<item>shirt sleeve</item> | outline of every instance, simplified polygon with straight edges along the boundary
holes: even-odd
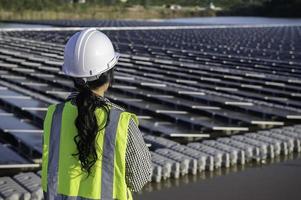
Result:
[[[136,192],[140,191],[147,182],[151,181],[152,165],[151,159],[151,155],[144,141],[141,133],[139,129],[135,123],[133,119],[131,119],[129,124],[127,144],[126,155],[126,181],[127,185],[131,191]]]

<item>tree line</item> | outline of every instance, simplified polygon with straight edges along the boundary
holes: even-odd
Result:
[[[154,6],[159,6],[171,4],[178,4],[182,6],[208,6],[211,1],[218,6],[230,7],[239,4],[243,4],[247,1],[264,1],[262,0],[129,0],[125,3],[123,3],[119,0],[86,0],[87,3],[81,6],[97,5],[104,6],[108,5],[109,6],[127,5],[129,6],[133,5]],[[53,9],[59,7],[70,6],[70,0],[0,0],[0,8],[5,9],[29,9],[36,10],[49,9]]]
[[[178,4],[182,6],[208,6],[210,2],[214,3],[215,5],[223,8],[224,10],[220,15],[249,16],[262,16],[285,17],[301,17],[301,11],[300,13],[301,4],[301,0],[129,0],[125,3],[122,3],[121,0],[86,0],[87,3],[80,5],[67,3],[73,0],[0,0],[0,10],[15,10],[19,11],[28,10],[52,10],[69,11],[76,7],[77,9],[81,9],[92,8],[96,5],[99,7],[107,6],[124,7],[124,6],[141,5],[145,7],[158,6],[173,4]]]
[[[301,0],[264,0],[266,1],[258,2],[254,2],[243,4],[238,4],[231,7],[231,9],[222,12],[221,15],[246,16],[253,16],[274,17],[301,17],[301,11],[300,13],[301,5]]]

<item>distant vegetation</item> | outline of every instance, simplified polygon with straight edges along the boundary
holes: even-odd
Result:
[[[250,2],[243,4],[239,4],[233,5],[230,9],[226,10],[221,13],[223,15],[246,16],[256,16],[277,17],[301,17],[301,0],[265,0],[261,1],[253,2],[251,0]]]
[[[202,16],[215,15],[215,13],[202,11],[196,7],[197,5],[201,6],[205,6],[209,4],[207,0],[181,0],[177,1],[173,0],[129,0],[125,3],[123,3],[119,0],[86,0],[86,4],[68,3],[71,0],[0,0],[0,20],[37,19],[112,19],[136,19],[159,18],[189,17],[196,16]],[[164,5],[173,4],[173,3],[180,4],[184,8],[176,11],[164,7]],[[224,0],[223,1],[228,2],[232,0]],[[216,0],[221,3],[223,0]]]
[[[127,19],[165,18],[182,17],[207,16],[221,15],[258,16],[300,17],[301,0],[129,0],[125,3],[122,3],[121,0],[86,0],[86,4],[68,3],[73,0],[0,0],[0,20],[31,19],[105,19],[103,18],[114,19],[118,18]],[[211,1],[214,5],[223,9],[222,13],[216,13],[216,11],[206,9],[209,5]],[[178,4],[182,6],[182,10],[171,10],[165,7],[172,4]]]
[[[182,6],[208,6],[211,1],[218,6],[229,7],[239,4],[243,4],[247,2],[253,2],[264,1],[262,0],[127,0],[126,3],[122,3],[122,1],[118,0],[86,0],[87,3],[79,6],[85,7],[93,5],[98,4],[96,5],[109,6],[119,6],[124,5],[129,6],[133,5],[152,6],[160,6],[170,4],[178,4]],[[45,10],[69,7],[72,0],[0,0],[0,7],[4,9],[14,9],[18,10],[27,9],[38,10],[42,10],[47,9]]]

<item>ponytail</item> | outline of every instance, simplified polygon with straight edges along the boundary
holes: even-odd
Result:
[[[109,71],[102,74],[100,78],[94,81],[83,84],[78,84],[78,82],[74,80],[75,86],[79,91],[79,93],[75,99],[78,111],[78,115],[75,121],[75,125],[79,133],[74,137],[74,141],[77,147],[77,153],[74,153],[73,156],[78,156],[79,162],[80,160],[82,170],[90,175],[91,169],[97,160],[98,158],[96,150],[96,140],[98,132],[106,127],[108,123],[109,119],[109,114],[110,110],[104,99],[100,98],[91,90],[99,87],[107,83],[111,83],[113,79],[113,70],[109,70]],[[107,115],[107,121],[100,124],[104,124],[103,128],[98,125],[96,116],[95,115],[95,110],[98,108],[103,108]]]

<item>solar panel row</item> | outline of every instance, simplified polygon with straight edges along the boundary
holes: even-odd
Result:
[[[219,168],[240,165],[254,161],[260,161],[300,151],[301,131],[300,122],[301,116],[300,101],[301,95],[300,57],[297,37],[301,33],[299,27],[281,27],[277,28],[243,29],[230,29],[220,30],[219,36],[212,30],[202,30],[126,31],[106,31],[113,41],[121,56],[115,75],[115,83],[107,95],[110,100],[138,114],[140,125],[145,140],[151,147],[153,166],[153,181],[158,182],[172,177],[178,178],[187,174],[194,174],[207,170],[212,171]],[[38,171],[41,160],[42,143],[41,139],[43,119],[49,104],[63,101],[73,89],[73,82],[60,72],[63,58],[63,45],[73,31],[13,31],[11,32],[1,32],[0,39],[0,147],[1,155],[0,166],[3,170]],[[0,178],[0,199],[19,198],[42,198],[39,175],[34,173],[25,173]],[[277,38],[284,43],[276,51],[267,49],[275,49]],[[268,48],[262,48],[253,44],[260,41]],[[33,181],[33,185],[26,185],[25,177]],[[6,188],[17,188],[11,191]]]

